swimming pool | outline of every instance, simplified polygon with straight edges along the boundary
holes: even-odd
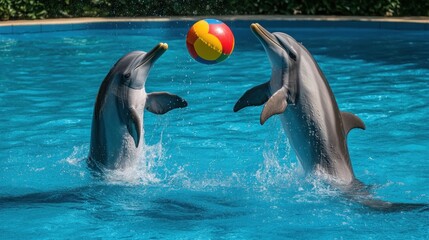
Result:
[[[263,126],[259,125],[260,106],[237,113],[231,112],[234,104],[244,91],[267,80],[270,76],[269,63],[261,45],[248,28],[250,21],[228,22],[236,36],[236,47],[231,57],[223,63],[206,66],[193,61],[186,51],[185,37],[191,22],[181,22],[101,24],[78,31],[40,32],[0,35],[0,200],[0,239],[96,238],[111,239],[127,238],[146,239],[271,239],[321,238],[332,239],[391,238],[429,238],[429,212],[377,213],[341,198],[338,192],[311,176],[305,177],[284,135],[278,118],[272,118]],[[367,131],[353,130],[348,137],[349,149],[356,176],[365,183],[373,185],[375,193],[383,199],[401,202],[429,202],[429,127],[426,122],[429,111],[429,30],[396,30],[315,23],[295,27],[291,22],[263,22],[269,31],[284,31],[303,43],[316,58],[330,83],[341,109],[354,113],[366,121]],[[100,83],[118,58],[132,50],[149,50],[159,42],[168,42],[169,50],[157,61],[146,83],[147,91],[171,91],[183,97],[189,102],[188,108],[175,110],[161,116],[145,113],[145,137],[147,150],[140,168],[130,172],[111,174],[105,182],[94,179],[86,166],[85,159],[88,153],[93,105]]]

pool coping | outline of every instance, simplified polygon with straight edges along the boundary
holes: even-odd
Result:
[[[187,22],[191,23],[200,19],[209,18],[216,18],[229,23],[244,23],[248,24],[249,21],[265,22],[266,21],[278,23],[278,26],[293,27],[343,27],[384,29],[405,30],[429,30],[429,17],[372,17],[350,16],[308,16],[302,15],[298,16],[274,15],[235,15],[233,16],[215,16],[165,17],[149,17],[127,18],[68,18],[35,20],[22,20],[0,21],[0,34],[9,34],[32,33],[44,32],[67,31],[91,29],[122,28],[142,27],[142,24],[152,24],[152,27],[168,27],[168,24],[175,23],[176,25],[181,22]]]

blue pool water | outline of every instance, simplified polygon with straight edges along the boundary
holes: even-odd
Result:
[[[185,39],[189,24],[185,23],[175,28],[108,29],[5,35],[0,35],[0,239],[313,239],[429,239],[429,212],[415,212],[384,213],[374,212],[342,198],[339,193],[313,176],[305,176],[286,139],[277,117],[272,118],[263,126],[258,125],[261,107],[248,108],[237,113],[232,112],[233,105],[246,89],[267,81],[270,75],[269,64],[262,47],[247,27],[231,27],[237,39],[233,56],[223,63],[208,66],[200,64],[191,59],[186,50]],[[382,199],[401,202],[429,202],[429,64],[429,31],[334,28],[275,28],[265,25],[269,30],[287,32],[305,45],[319,63],[331,85],[341,109],[355,113],[366,122],[367,131],[353,130],[348,137],[349,148],[356,176],[362,181],[373,186],[374,193]],[[124,172],[113,172],[104,180],[95,179],[86,166],[93,106],[101,81],[118,58],[131,50],[149,50],[159,42],[167,42],[170,48],[156,63],[147,82],[147,91],[169,91],[184,97],[189,103],[188,108],[175,110],[161,116],[145,113],[146,154],[140,158],[140,168]]]

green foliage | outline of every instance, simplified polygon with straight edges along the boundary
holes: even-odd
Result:
[[[401,0],[400,11],[400,15],[407,16],[429,16],[429,0]]]
[[[12,0],[0,0],[0,20],[8,20],[14,13],[14,11],[12,7]]]
[[[429,0],[211,0],[129,0],[0,0],[0,19],[25,19],[71,17],[128,17],[161,16],[180,16],[213,15],[254,14],[307,15],[348,15],[371,16],[429,16]]]
[[[6,20],[11,19],[39,19],[44,18],[48,15],[44,5],[41,1],[35,0],[0,0],[0,19]]]

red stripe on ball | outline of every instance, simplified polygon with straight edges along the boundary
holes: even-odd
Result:
[[[198,37],[194,28],[195,27],[191,27],[191,28],[188,32],[186,40],[187,43],[194,44],[195,42],[198,38]]]
[[[209,33],[210,33],[216,36],[220,41],[222,45],[222,50],[223,54],[227,54],[228,55],[232,53],[234,46],[234,37],[232,32],[229,27],[226,24],[223,23],[219,24],[210,24],[209,27]]]
[[[187,41],[186,44],[188,50],[190,54],[194,59],[198,57],[198,55],[194,48],[193,44],[192,44]]]

